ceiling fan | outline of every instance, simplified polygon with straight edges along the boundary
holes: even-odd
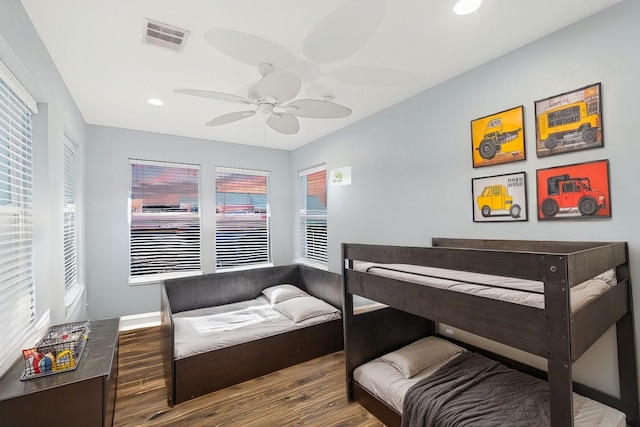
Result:
[[[237,103],[258,107],[250,110],[227,113],[217,117],[208,122],[206,126],[217,126],[226,124],[251,117],[259,111],[266,116],[266,124],[277,132],[287,135],[292,135],[298,133],[300,126],[298,117],[326,119],[348,117],[352,113],[349,108],[332,102],[332,96],[326,96],[323,100],[313,99],[300,99],[292,101],[298,94],[301,88],[301,78],[296,74],[288,71],[277,69],[271,63],[260,63],[258,67],[258,73],[263,76],[260,81],[249,89],[247,97],[227,93],[194,89],[175,89],[174,92],[217,100]]]

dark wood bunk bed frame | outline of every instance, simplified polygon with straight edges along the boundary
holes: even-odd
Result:
[[[548,363],[548,373],[541,372],[522,364],[497,355],[492,355],[510,366],[544,378],[549,381],[552,427],[573,426],[573,391],[602,402],[625,413],[628,425],[640,426],[633,313],[627,243],[485,240],[434,238],[431,247],[412,247],[354,244],[342,244],[345,303],[343,311],[347,384],[349,400],[355,400],[388,426],[400,426],[401,417],[395,410],[369,393],[352,379],[356,367],[422,337],[437,334],[435,322],[441,322],[545,358]],[[421,265],[534,280],[544,282],[545,309],[541,309],[390,279],[352,269],[355,260],[391,264],[395,263]],[[572,381],[572,364],[612,326],[616,324],[620,399]],[[575,313],[570,314],[569,289],[611,268],[615,268],[618,284]],[[386,304],[388,308],[358,315],[353,315],[353,295],[358,295]]]
[[[179,359],[174,359],[174,327],[172,315],[178,312],[220,305],[257,298],[264,288],[285,283],[292,284],[342,310],[342,280],[341,275],[300,265],[288,265],[167,280],[161,285],[161,348],[165,381],[169,407],[199,396],[321,356],[342,350],[344,344],[342,318],[240,344]]]

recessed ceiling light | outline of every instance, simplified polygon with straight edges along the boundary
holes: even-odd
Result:
[[[154,98],[151,98],[147,100],[148,103],[155,106],[160,106],[164,105],[164,102],[162,100]]]
[[[454,13],[461,15],[466,15],[474,12],[480,7],[482,0],[459,0],[455,5],[453,9]]]

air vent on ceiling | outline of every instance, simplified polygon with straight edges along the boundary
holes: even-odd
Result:
[[[145,30],[145,41],[148,43],[154,44],[172,49],[177,51],[181,50],[190,32],[188,31],[159,22],[148,19]]]

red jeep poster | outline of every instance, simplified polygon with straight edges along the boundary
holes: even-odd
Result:
[[[538,219],[542,220],[559,219],[594,218],[611,217],[611,204],[609,184],[609,161],[603,160],[536,170]]]

